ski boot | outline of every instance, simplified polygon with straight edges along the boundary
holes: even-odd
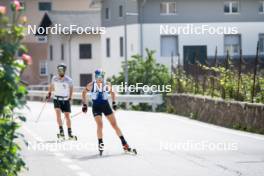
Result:
[[[72,129],[70,128],[68,128],[68,140],[77,141],[77,136],[72,135]]]
[[[127,154],[130,154],[137,155],[137,153],[136,149],[134,149],[130,148],[128,144],[124,144],[126,145],[123,145],[124,152]]]
[[[77,141],[77,136],[71,134],[69,135],[68,136],[68,140]]]
[[[104,148],[104,143],[102,143],[98,145],[99,155],[100,156],[104,155],[103,154]]]
[[[65,141],[65,136],[63,132],[59,132],[61,133],[57,134],[57,138],[59,142],[61,141]]]

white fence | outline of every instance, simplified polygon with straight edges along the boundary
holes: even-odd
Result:
[[[116,102],[119,103],[124,103],[136,105],[140,103],[146,103],[152,106],[152,110],[155,111],[158,105],[162,104],[163,103],[163,99],[161,94],[149,95],[125,95],[117,94],[116,97]],[[47,86],[39,85],[35,85],[37,86],[29,86],[28,89],[28,95],[29,99],[33,99],[35,97],[42,98],[40,99],[45,99],[46,96],[48,92],[47,90]],[[82,93],[83,87],[74,87],[73,99],[76,100],[81,100],[82,98]]]

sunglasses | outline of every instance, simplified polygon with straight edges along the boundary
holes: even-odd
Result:
[[[65,73],[65,70],[62,68],[58,68],[58,72],[61,73]]]
[[[99,75],[94,77],[97,79],[103,79],[103,76]]]

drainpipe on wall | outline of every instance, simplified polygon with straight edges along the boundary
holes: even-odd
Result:
[[[69,75],[72,79],[72,65],[71,52],[71,47],[72,35],[70,35],[69,40]]]
[[[127,45],[127,0],[124,0],[124,13],[125,11],[124,15],[125,13],[124,18],[124,37],[125,41],[124,39],[125,49],[125,82],[128,84],[128,60]]]
[[[124,40],[125,48],[124,46],[125,50],[125,83],[127,83],[127,86],[129,81],[128,74],[128,59],[127,44],[127,0],[124,0],[124,13],[125,11],[124,15],[125,13],[124,18]],[[129,105],[127,102],[125,105],[125,109],[128,109]],[[128,90],[126,93],[127,94],[129,94]]]
[[[139,18],[140,22],[139,20],[140,24],[140,54],[143,58],[144,54],[144,48],[143,44],[144,46],[143,31],[143,22],[144,20],[143,11],[146,1],[147,0],[143,0],[142,4],[139,4],[139,6],[140,10],[139,8],[140,13],[139,16],[140,14]]]

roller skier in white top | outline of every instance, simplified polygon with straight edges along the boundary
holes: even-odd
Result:
[[[73,90],[73,84],[72,80],[69,76],[65,75],[66,69],[66,65],[62,63],[57,66],[57,69],[58,75],[54,76],[52,79],[51,83],[48,88],[48,94],[46,97],[47,100],[51,99],[52,91],[54,91],[53,101],[56,114],[57,123],[59,128],[59,134],[57,134],[57,137],[64,140],[65,138],[61,116],[61,112],[64,113],[65,118],[68,131],[68,135],[69,139],[77,140],[76,136],[72,135],[71,122],[70,116],[71,110],[71,106],[70,102],[72,98]]]

